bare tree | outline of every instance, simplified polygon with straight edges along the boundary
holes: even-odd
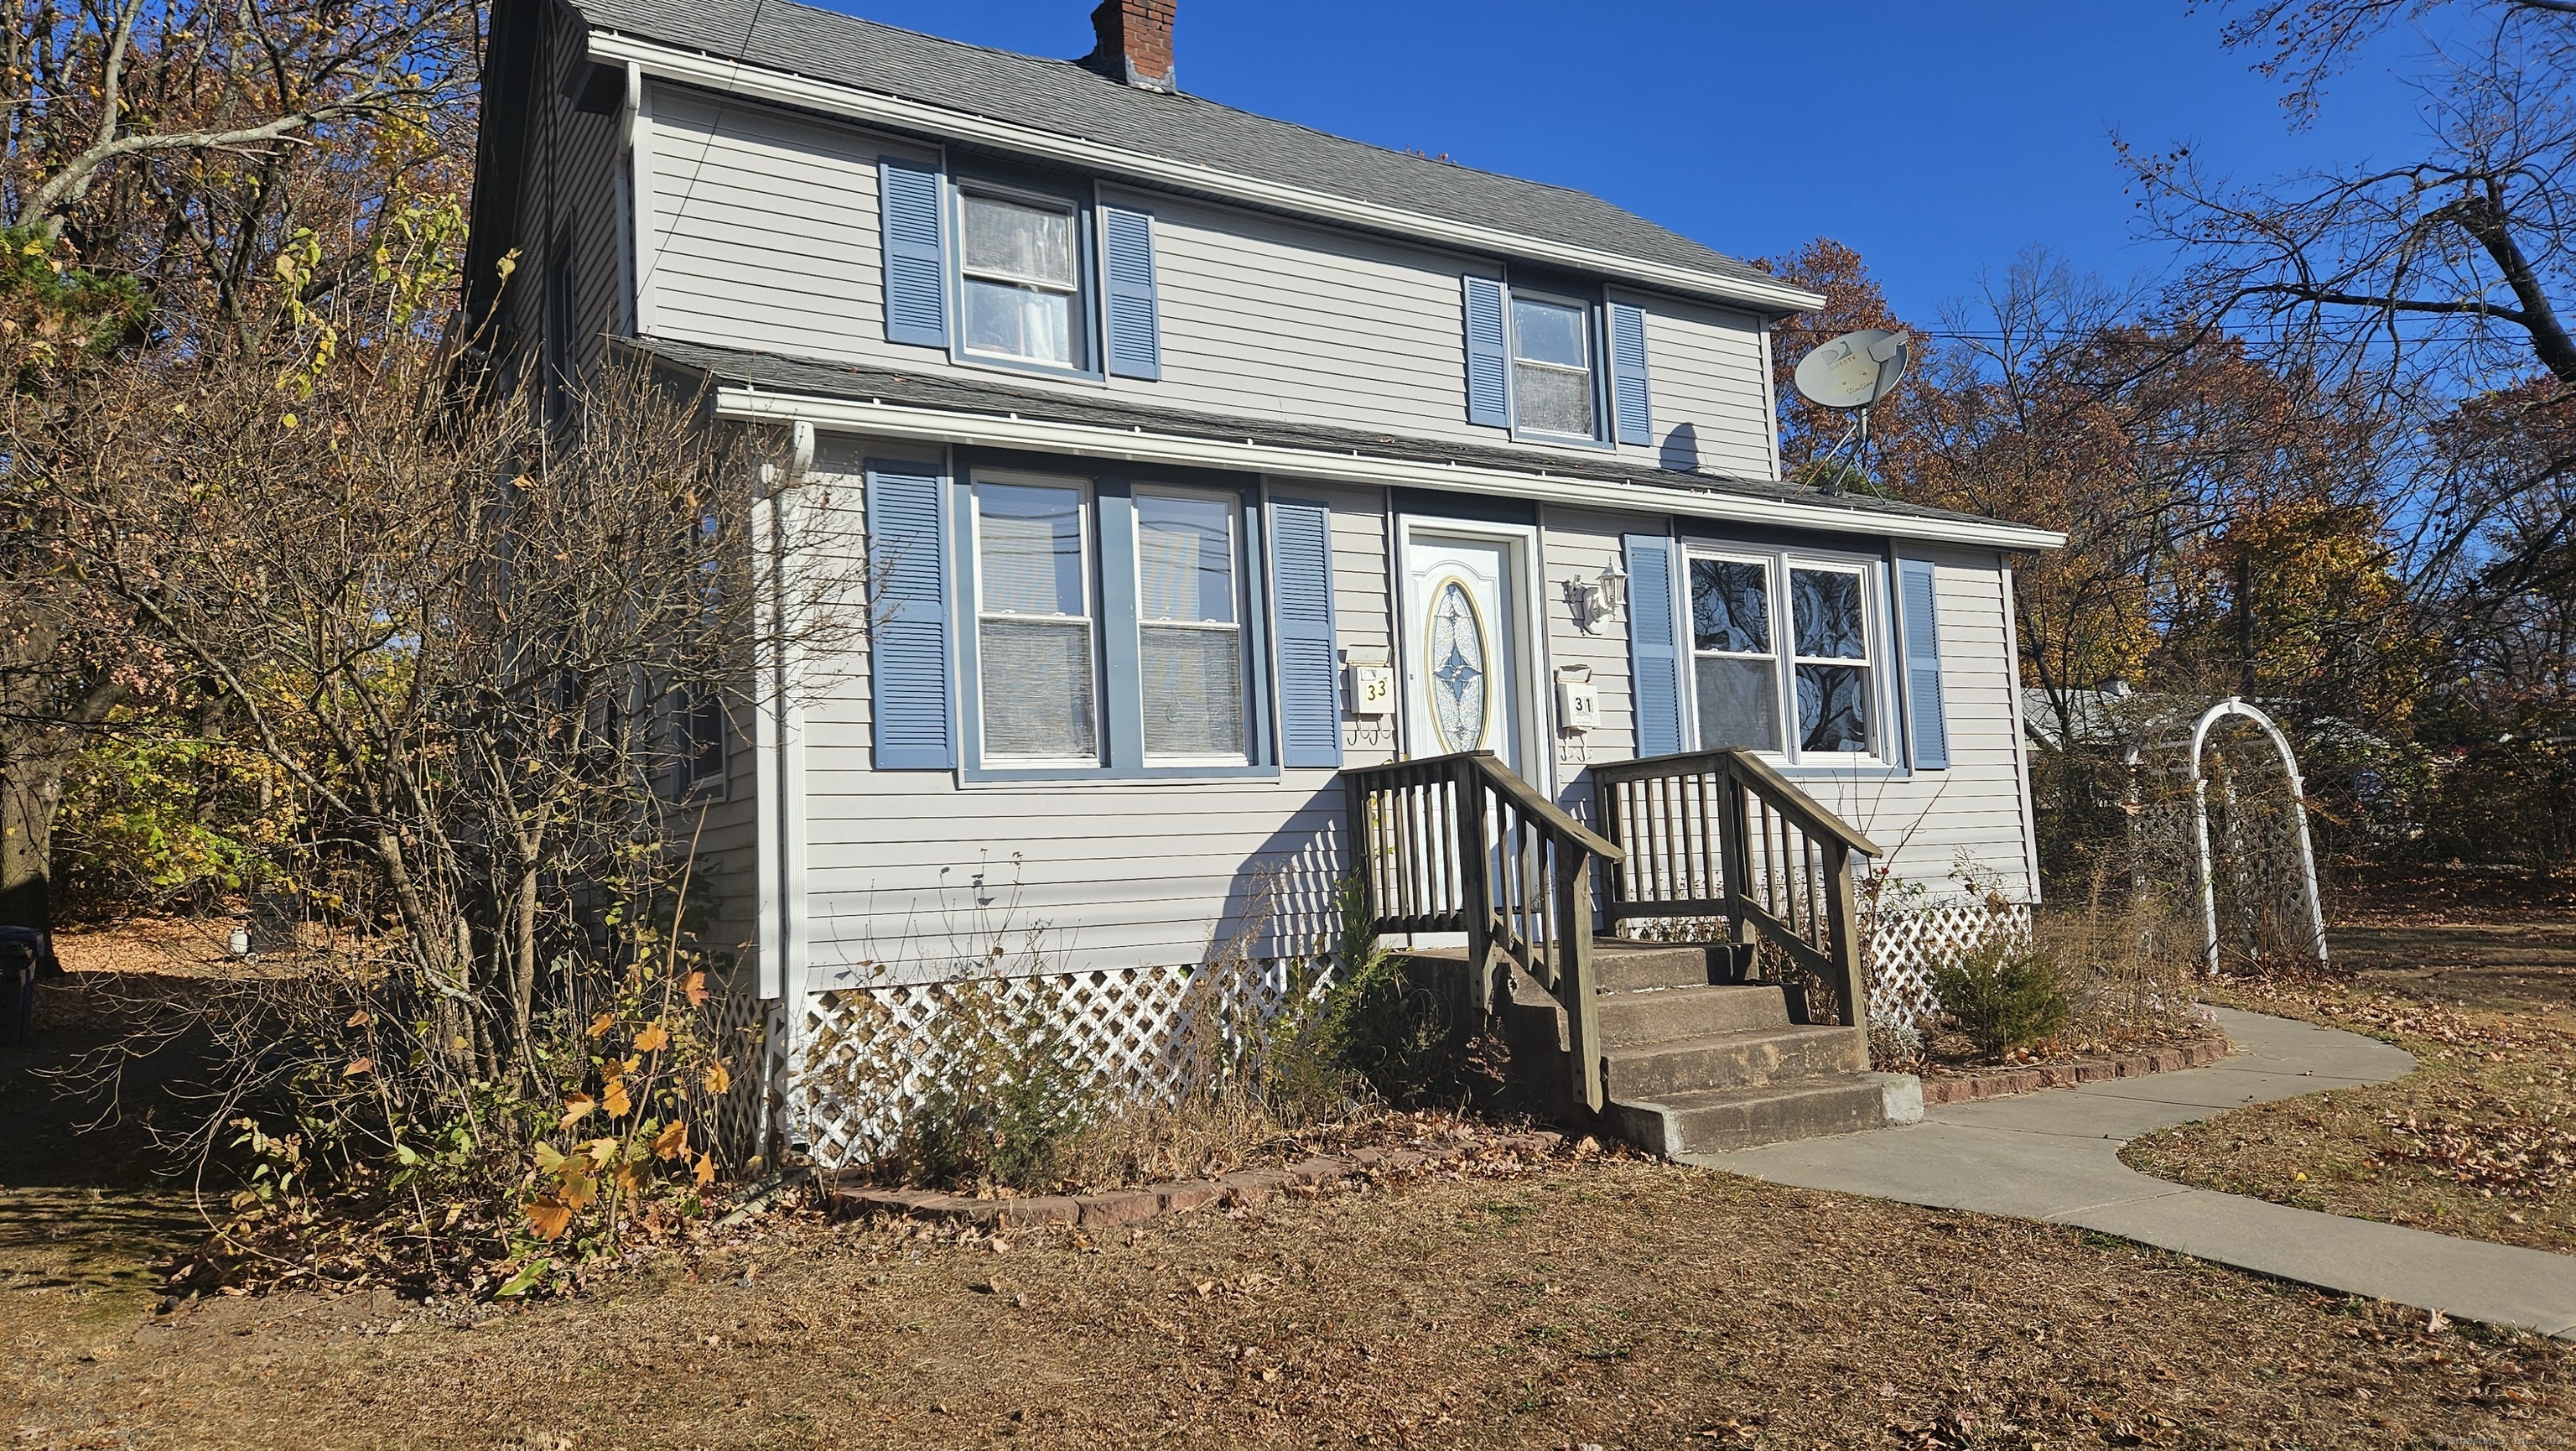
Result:
[[[2432,74],[2421,83],[2424,152],[2396,164],[2308,172],[2266,183],[2239,186],[2209,172],[2188,148],[2160,154],[2122,147],[2144,193],[2147,232],[2178,245],[2190,262],[2179,296],[2200,319],[2247,327],[2270,341],[2321,351],[2329,365],[2373,366],[2394,377],[2411,368],[2452,375],[2475,388],[2540,367],[2563,383],[2576,382],[2576,348],[2561,304],[2571,280],[2576,171],[2576,11],[2538,0],[2493,0],[2468,34],[2434,56]],[[2418,0],[2274,0],[2229,27],[2233,42],[2276,46],[2265,66],[2292,77],[2296,103],[2310,107],[2327,74],[2376,28],[2432,8]]]

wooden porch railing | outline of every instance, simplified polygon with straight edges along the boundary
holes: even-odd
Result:
[[[1834,990],[1844,1024],[1864,1028],[1868,1021],[1866,972],[1861,962],[1852,856],[1881,856],[1881,849],[1747,750],[1730,749],[1663,756],[1591,767],[1603,832],[1623,850],[1608,869],[1603,913],[1614,932],[1624,920],[1724,915],[1736,944],[1767,940]]]
[[[1623,852],[1566,814],[1486,751],[1344,770],[1355,863],[1368,911],[1379,932],[1465,933],[1470,994],[1478,1011],[1492,1012],[1497,951],[1544,986],[1565,1010],[1571,1061],[1569,1087],[1573,1100],[1597,1112],[1604,1104],[1592,945],[1592,867],[1596,859],[1615,870]]]

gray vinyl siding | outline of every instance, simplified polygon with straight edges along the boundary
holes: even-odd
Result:
[[[1346,662],[1352,649],[1381,651],[1394,664],[1393,612],[1388,547],[1389,513],[1384,489],[1309,490],[1295,483],[1274,483],[1273,489],[1286,496],[1321,499],[1331,505],[1336,637]],[[1345,766],[1380,765],[1395,759],[1400,717],[1396,712],[1377,718],[1360,718],[1347,713],[1347,701],[1343,725]]]
[[[1667,521],[1663,517],[1550,508],[1542,514],[1541,548],[1543,592],[1536,613],[1544,620],[1550,671],[1541,686],[1549,692],[1544,704],[1551,726],[1558,804],[1586,824],[1597,824],[1588,764],[1630,759],[1636,755],[1635,712],[1626,615],[1598,619],[1588,631],[1578,626],[1561,590],[1568,579],[1596,579],[1607,565],[1623,556],[1623,535],[1637,532],[1666,533]],[[1580,735],[1566,732],[1556,722],[1554,674],[1572,665],[1588,667],[1602,707],[1599,727]]]
[[[556,239],[568,236],[574,289],[572,364],[577,371],[594,367],[604,354],[606,337],[625,327],[622,257],[626,244],[617,177],[625,158],[618,144],[616,117],[579,114],[555,78],[585,61],[581,34],[560,11],[549,11],[538,72],[548,78],[530,109],[528,147],[520,204],[522,251],[501,293],[500,330],[527,350],[520,356],[532,360],[541,344]]]
[[[1767,353],[1761,321],[1752,315],[1665,298],[1620,294],[1620,300],[1636,302],[1645,310],[1654,444],[1622,447],[1623,455],[1667,467],[1693,468],[1734,477],[1762,479],[1777,478],[1777,441],[1772,419]]]
[[[1249,945],[1263,953],[1311,951],[1332,929],[1332,891],[1343,869],[1344,791],[1331,771],[1289,771],[1279,779],[1154,783],[961,785],[953,772],[872,770],[865,642],[857,641],[802,666],[809,960],[805,989],[945,976],[988,961],[997,944],[1024,971],[1031,944],[1048,970],[1115,970],[1195,964],[1224,951],[1256,920],[1264,929]],[[1962,852],[2000,876],[2009,890],[2029,891],[2001,570],[1994,555],[1960,551],[1936,556],[1954,767],[1909,778],[1802,776],[1801,785],[1896,849],[1899,873],[1940,885]],[[1578,629],[1560,597],[1564,579],[1597,577],[1629,533],[1665,531],[1662,517],[1552,508],[1542,516],[1540,600],[1546,668],[1540,677],[1563,805],[1594,820],[1586,766],[1634,754],[1634,719],[1625,618]],[[1331,506],[1336,623],[1341,648],[1393,650],[1387,499],[1381,489],[1276,483],[1274,493]],[[800,495],[813,568],[841,572],[862,553],[859,475],[866,457],[921,457],[919,448],[826,434]],[[1603,704],[1602,727],[1582,738],[1553,732],[1553,668],[1586,664]],[[1345,718],[1346,763],[1362,766],[1394,758],[1395,733]],[[1253,904],[1278,891],[1266,918]]]
[[[941,350],[892,344],[884,336],[876,167],[884,155],[936,160],[936,151],[856,127],[659,84],[647,86],[649,175],[640,266],[642,330],[657,337],[841,362],[1075,389],[1088,396],[1230,416],[1286,418],[1493,444],[1507,436],[1465,422],[1462,278],[1500,274],[1482,260],[1158,193],[1102,187],[1102,198],[1154,214],[1162,379],[1076,381],[952,364]],[[1623,291],[1647,309],[1658,444],[1624,454],[1654,461],[1674,428],[1689,425],[1700,467],[1755,478],[1774,476],[1760,328],[1750,315]],[[1560,451],[1529,445],[1534,466]]]

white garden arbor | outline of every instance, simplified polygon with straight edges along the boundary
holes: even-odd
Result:
[[[2285,735],[2266,713],[2236,697],[2227,697],[2208,708],[2195,722],[2189,737],[2188,769],[2192,786],[2192,808],[2196,854],[2195,870],[2204,934],[2204,970],[2218,971],[2220,946],[2216,875],[2213,862],[2207,756],[2213,730],[2232,718],[2250,722],[2276,751],[2287,785],[2290,832],[2280,846],[2295,852],[2298,883],[2304,898],[2304,949],[2316,964],[2324,965],[2329,955],[2304,796],[2304,781]],[[2255,856],[2264,844],[2245,839],[2235,776],[2231,773],[2222,785],[2230,839],[2228,857],[2235,895],[2244,902],[2263,874],[2256,870]]]

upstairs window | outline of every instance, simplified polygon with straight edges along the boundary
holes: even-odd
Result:
[[[1693,696],[1701,749],[1746,747],[1805,763],[1874,759],[1884,754],[1886,702],[1878,677],[1884,632],[1880,574],[1872,563],[1781,553],[1694,551],[1689,562]]]
[[[969,354],[1068,369],[1086,366],[1080,355],[1081,272],[1075,207],[973,190],[961,191],[963,347]]]
[[[878,162],[879,212],[885,337],[891,343],[943,350],[954,361],[1109,378],[1159,380],[1162,375],[1155,217],[1147,211],[1052,185],[1043,178],[1020,181],[952,177],[935,163],[889,155]]]
[[[1591,441],[1597,437],[1592,309],[1580,303],[1517,293],[1511,298],[1513,379],[1517,427],[1523,432]]]
[[[1469,275],[1462,279],[1467,422],[1511,431],[1514,436],[1538,442],[1599,446],[1649,444],[1653,441],[1645,314],[1636,304],[1523,288],[1499,279]]]

